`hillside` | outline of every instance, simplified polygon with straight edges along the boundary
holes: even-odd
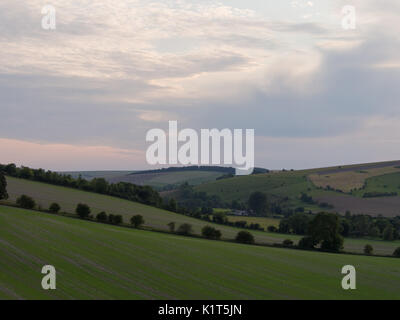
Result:
[[[348,209],[351,213],[391,216],[400,215],[400,197],[396,194],[400,192],[400,161],[384,162],[343,166],[294,171],[275,171],[264,174],[237,177],[206,183],[195,187],[195,191],[204,191],[211,195],[216,195],[228,203],[235,199],[245,203],[253,191],[260,191],[266,193],[271,201],[284,201],[284,205],[290,208],[295,208],[301,206],[308,210],[316,211],[321,210],[317,205],[311,205],[301,202],[299,198],[302,193],[306,193],[319,203],[328,203],[334,207],[329,211],[336,211],[344,214]],[[385,196],[365,198],[366,194],[378,191],[381,195],[390,194],[390,196]]]
[[[195,233],[200,234],[202,228],[206,225],[212,225],[212,223],[167,211],[157,208],[126,200],[114,197],[63,187],[27,180],[7,177],[9,198],[9,201],[14,202],[18,196],[25,194],[32,196],[41,207],[48,208],[51,203],[56,202],[60,204],[62,211],[73,213],[77,204],[81,202],[87,204],[91,207],[93,215],[105,210],[107,213],[122,214],[124,221],[128,223],[132,215],[139,214],[143,215],[145,222],[145,226],[160,230],[168,230],[167,223],[174,222],[178,225],[184,223],[188,223],[192,225]],[[366,243],[373,245],[375,254],[391,255],[396,247],[400,246],[400,241],[387,242],[376,240],[352,239],[345,239],[345,250],[352,252],[362,252]],[[288,238],[297,243],[301,236],[272,233],[257,231],[251,231],[257,243],[264,244],[282,243],[283,240]],[[214,225],[222,232],[222,239],[233,240],[240,229],[222,225]]]
[[[252,246],[182,237],[146,231],[134,230],[48,214],[0,206],[1,261],[0,266],[0,299],[232,299],[400,299],[400,268],[398,259],[332,254]],[[357,290],[345,291],[341,288],[341,268],[349,263],[357,268]],[[44,291],[41,287],[41,268],[46,264],[54,265],[57,271],[57,290]]]

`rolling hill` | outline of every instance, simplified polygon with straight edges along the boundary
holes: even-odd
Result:
[[[323,253],[242,245],[233,243],[190,238],[147,231],[135,230],[9,207],[0,206],[0,299],[237,299],[400,299],[400,266],[397,259]],[[357,290],[344,291],[341,287],[341,267],[349,264],[354,265],[357,271]],[[42,290],[41,285],[41,268],[49,263],[57,269],[57,290]]]
[[[348,210],[356,214],[369,214],[375,216],[381,214],[388,217],[400,215],[400,196],[393,196],[374,198],[363,198],[366,193],[375,191],[396,193],[400,192],[400,161],[385,162],[322,168],[294,171],[273,171],[263,174],[236,177],[205,183],[195,187],[195,191],[204,191],[211,195],[217,195],[224,201],[229,203],[233,200],[238,200],[245,203],[253,191],[265,192],[271,201],[284,199],[286,206],[290,208],[303,207],[307,210],[320,211],[319,207],[315,205],[310,205],[300,201],[300,193],[306,193],[319,203],[329,203],[333,208],[323,210],[328,211],[338,212],[343,214]]]
[[[93,215],[103,211],[115,214],[121,214],[125,222],[128,223],[131,216],[138,214],[144,215],[145,225],[154,229],[168,231],[167,223],[174,222],[178,225],[184,223],[188,223],[192,225],[195,234],[200,234],[201,230],[204,226],[212,223],[138,203],[114,197],[58,186],[22,179],[7,177],[9,198],[9,202],[14,202],[18,196],[25,194],[33,197],[42,208],[48,208],[51,203],[56,202],[60,204],[62,211],[66,212],[73,213],[78,203],[86,203],[91,207]],[[387,255],[391,255],[396,247],[400,246],[400,241],[387,242],[378,240],[352,239],[345,239],[345,251],[361,253],[366,243],[373,245],[375,254]],[[264,244],[282,243],[283,239],[291,239],[296,243],[302,237],[298,236],[258,231],[251,231],[257,243]],[[214,226],[222,232],[222,239],[233,240],[240,229],[222,225],[216,225]]]

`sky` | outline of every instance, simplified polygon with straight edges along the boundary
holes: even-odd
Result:
[[[297,169],[400,159],[400,104],[400,18],[400,2],[396,0],[317,0],[313,1],[223,0],[219,1],[197,0],[156,1],[128,0],[1,0],[0,9],[0,163],[13,163],[54,170],[127,170],[152,168],[146,162],[146,131],[155,128],[168,129],[168,120],[177,120],[179,128],[255,129],[255,166],[273,169]],[[52,5],[56,11],[56,30],[42,29],[42,7]],[[356,14],[355,30],[343,28],[343,8],[346,4],[353,6]]]

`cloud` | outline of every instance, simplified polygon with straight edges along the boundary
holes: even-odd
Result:
[[[357,11],[357,29],[348,31],[341,29],[341,8],[347,1],[328,2],[298,3],[298,18],[286,17],[290,2],[277,5],[282,15],[277,17],[261,13],[258,7],[268,5],[250,1],[239,5],[233,1],[218,3],[211,1],[115,1],[111,0],[91,1],[54,0],[52,4],[57,8],[57,28],[54,32],[40,29],[42,0],[5,0],[0,5],[0,97],[0,137],[47,144],[112,146],[117,149],[145,150],[145,131],[177,118],[181,126],[195,128],[254,128],[259,138],[277,141],[304,141],[327,152],[316,153],[312,160],[318,162],[336,157],[335,151],[328,152],[322,145],[341,135],[348,135],[340,142],[345,150],[364,128],[366,121],[399,116],[399,91],[397,87],[400,79],[398,56],[400,45],[398,38],[400,4],[392,2],[353,1]],[[281,160],[296,161],[297,149],[293,147]],[[374,149],[363,143],[358,152],[366,156]],[[312,12],[312,17],[305,23],[300,14]],[[267,158],[260,158],[258,164],[268,166]],[[375,131],[377,138],[384,135],[384,128]],[[281,147],[273,145],[278,154]],[[28,159],[33,156],[20,153]]]
[[[11,139],[0,139],[0,148],[2,152],[0,156],[0,163],[15,163],[18,165],[23,165],[35,168],[42,168],[54,170],[62,170],[66,168],[70,170],[103,170],[112,169],[127,170],[133,167],[139,167],[143,165],[144,153],[140,150],[134,150],[122,149],[106,146],[89,146],[61,144],[44,144]]]

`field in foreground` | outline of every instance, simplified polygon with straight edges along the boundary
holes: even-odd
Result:
[[[146,226],[160,230],[168,230],[168,222],[175,222],[177,226],[183,223],[188,223],[192,225],[194,233],[200,235],[202,226],[214,224],[205,221],[174,213],[138,203],[109,196],[68,188],[41,183],[28,180],[11,178],[7,177],[8,185],[9,200],[13,201],[22,194],[26,194],[32,196],[42,208],[47,208],[53,202],[57,202],[61,205],[62,211],[73,213],[77,204],[81,202],[88,204],[92,209],[92,213],[95,214],[104,210],[108,213],[119,214],[123,216],[125,222],[128,223],[131,216],[135,214],[140,214],[144,216]],[[396,248],[400,246],[400,241],[393,241],[389,242],[385,241],[365,239],[345,239],[345,251],[352,252],[361,253],[367,242],[373,246],[375,254],[386,255],[391,255]],[[257,243],[264,244],[282,243],[286,239],[292,239],[296,244],[301,237],[296,235],[290,235],[257,231],[251,230]],[[240,229],[222,225],[213,225],[222,232],[222,239],[233,240]]]
[[[153,232],[134,230],[19,209],[0,206],[0,298],[19,299],[400,299],[400,264],[398,259],[332,254],[252,246],[182,237]],[[41,289],[41,267],[46,264],[54,265],[57,271],[57,290],[47,291]],[[357,272],[357,290],[345,291],[341,288],[341,267],[348,264],[355,265]]]

